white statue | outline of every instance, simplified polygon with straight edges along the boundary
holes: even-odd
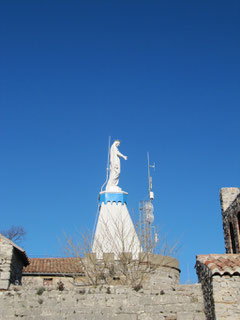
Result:
[[[110,154],[110,174],[108,182],[106,187],[106,191],[113,191],[113,192],[117,191],[121,191],[121,188],[118,187],[120,171],[120,157],[121,157],[126,160],[127,160],[127,156],[125,156],[119,152],[118,147],[120,145],[120,141],[119,140],[115,140],[111,147]]]

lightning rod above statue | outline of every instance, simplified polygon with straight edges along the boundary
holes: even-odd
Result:
[[[122,155],[118,149],[120,142],[119,140],[115,140],[111,147],[110,154],[110,174],[108,182],[106,187],[106,191],[115,192],[121,191],[121,189],[122,188],[118,187],[120,171],[121,171],[120,166],[120,157],[121,157],[126,160],[127,160],[127,156]]]

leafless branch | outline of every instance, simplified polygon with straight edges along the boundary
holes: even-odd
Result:
[[[22,226],[12,226],[8,229],[6,230],[0,230],[0,233],[6,237],[7,238],[16,243],[21,243],[24,239],[25,241],[26,232]]]
[[[65,243],[63,247],[66,255],[70,257],[77,257],[82,270],[85,276],[81,280],[83,285],[89,284],[93,285],[104,284],[113,284],[117,278],[119,284],[130,284],[135,288],[140,287],[147,273],[151,272],[157,268],[161,259],[158,259],[158,264],[150,263],[150,257],[152,253],[160,255],[163,255],[162,264],[165,261],[164,256],[171,256],[177,252],[179,247],[178,242],[173,245],[169,245],[166,235],[163,237],[157,232],[157,241],[153,241],[151,253],[142,251],[142,244],[146,239],[140,239],[140,245],[136,246],[136,241],[137,233],[130,232],[125,220],[118,218],[116,222],[115,220],[107,221],[101,220],[103,238],[95,239],[94,249],[91,242],[92,237],[90,233],[82,235],[78,234],[75,238],[65,234]],[[137,225],[134,229],[137,230]]]

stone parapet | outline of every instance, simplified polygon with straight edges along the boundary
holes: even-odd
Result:
[[[53,320],[62,319],[75,320],[79,319],[94,320],[112,319],[119,320],[182,320],[205,320],[203,309],[203,300],[200,286],[196,284],[189,286],[182,285],[170,286],[166,289],[160,286],[158,288],[144,289],[137,291],[127,286],[87,286],[78,288],[66,289],[62,291],[48,288],[45,290],[38,287],[25,288],[11,287],[9,291],[5,292],[0,292],[0,320],[11,320],[17,317],[28,320]]]
[[[175,258],[168,256],[153,254],[151,255],[150,256],[150,263],[153,264],[165,267],[173,268],[179,270],[179,261]]]

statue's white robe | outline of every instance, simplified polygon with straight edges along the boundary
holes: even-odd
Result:
[[[114,143],[111,148],[110,155],[110,174],[108,183],[106,188],[108,188],[112,186],[117,186],[119,182],[120,168],[120,156],[119,158],[120,153],[116,145]]]

